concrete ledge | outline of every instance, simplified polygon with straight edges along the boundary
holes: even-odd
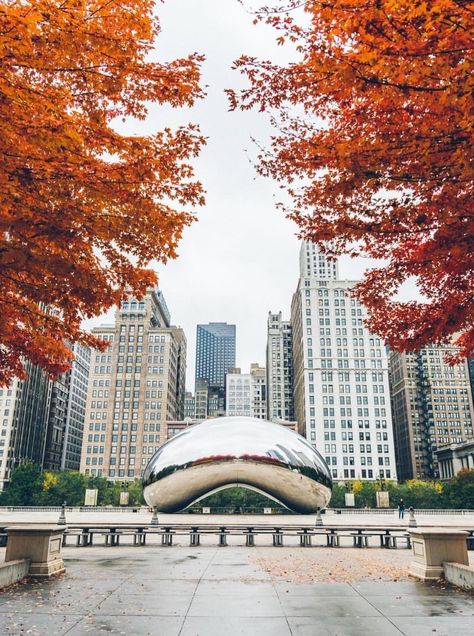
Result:
[[[423,580],[434,580],[444,575],[443,562],[451,562],[469,565],[466,537],[468,533],[463,531],[439,528],[410,529],[413,559],[409,569],[410,575]]]
[[[19,560],[14,560],[4,563],[0,563],[0,589],[16,583],[24,578],[28,575],[30,564],[30,559],[17,559]]]
[[[444,575],[446,580],[458,587],[468,590],[474,590],[474,567],[457,563],[449,562],[443,562],[444,570]]]
[[[65,571],[64,565],[61,555],[62,540],[65,526],[49,525],[33,525],[26,527],[7,527],[8,539],[5,560],[7,562],[20,559],[27,559],[30,561],[29,576],[43,578],[55,575]]]

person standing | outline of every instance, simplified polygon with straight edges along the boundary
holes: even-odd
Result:
[[[398,505],[399,519],[404,519],[405,507],[404,501],[403,498],[400,498]]]

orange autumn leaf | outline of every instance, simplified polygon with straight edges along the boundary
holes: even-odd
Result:
[[[0,1],[0,385],[8,384],[14,376],[23,377],[22,359],[28,358],[54,376],[67,368],[71,357],[65,341],[97,345],[96,340],[81,330],[81,320],[97,315],[118,303],[128,293],[143,294],[147,286],[156,282],[156,274],[146,267],[151,259],[164,262],[173,256],[184,227],[193,221],[190,208],[203,204],[203,189],[194,176],[190,162],[205,141],[193,124],[176,130],[164,129],[153,134],[129,135],[118,133],[113,121],[129,117],[144,120],[149,103],[189,106],[202,95],[199,85],[201,55],[195,55],[165,63],[151,62],[148,56],[160,31],[152,0],[66,0],[60,3],[49,0],[24,0],[20,2]]]
[[[297,60],[285,66],[243,55],[235,65],[248,78],[249,86],[241,92],[228,91],[232,108],[255,108],[273,113],[276,126],[270,147],[259,155],[258,171],[277,180],[293,197],[288,214],[299,225],[301,237],[314,242],[329,254],[365,255],[382,260],[382,265],[369,271],[355,291],[370,311],[369,326],[397,349],[416,349],[427,343],[442,343],[454,339],[465,355],[474,355],[474,71],[474,16],[472,2],[461,0],[335,0],[331,3],[289,0],[287,9],[264,7],[258,15],[276,29],[278,38],[293,39]],[[395,297],[401,285],[414,277],[424,301],[400,302]]]

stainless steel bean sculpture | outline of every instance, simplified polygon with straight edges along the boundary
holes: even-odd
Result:
[[[200,424],[191,426],[164,444],[151,459],[144,473],[144,496],[147,503],[162,512],[176,512],[214,492],[233,486],[242,486],[258,491],[294,511],[303,514],[308,514],[326,506],[331,496],[332,480],[326,464],[320,455],[306,439],[284,426],[259,419],[244,417],[224,417],[205,421]]]

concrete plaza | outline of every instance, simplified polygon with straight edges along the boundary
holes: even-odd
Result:
[[[204,537],[201,547],[189,547],[189,536],[175,536],[176,547],[163,547],[157,538],[147,546],[86,547],[66,547],[63,552],[67,573],[56,579],[19,585],[0,593],[0,634],[33,636],[103,634],[174,636],[262,636],[365,635],[453,636],[474,633],[474,596],[442,584],[430,585],[410,580],[407,575],[412,550],[400,549],[394,550],[314,547],[300,548],[296,537],[285,539],[285,547],[270,547],[271,538],[260,537],[255,548],[240,546],[241,538],[229,537],[229,547],[216,547],[216,536]],[[315,516],[279,515],[159,515],[160,524],[226,524],[310,525],[315,523]],[[137,512],[67,510],[67,522],[71,524],[90,523],[149,524],[152,514],[143,508]],[[372,527],[379,526],[408,528],[408,517],[400,522],[398,515],[363,512],[337,515],[329,511],[322,517],[325,525]],[[0,513],[0,525],[39,523],[56,523],[58,511],[10,511],[3,509]],[[421,510],[417,515],[418,526],[474,528],[474,516],[443,514],[424,514]],[[0,560],[4,560],[4,549],[0,549]],[[470,552],[471,562],[474,566],[474,553]]]
[[[121,546],[116,548],[93,547],[88,549],[66,548],[63,553],[67,573],[56,579],[16,586],[0,594],[0,634],[7,636],[27,634],[34,636],[105,634],[169,636],[312,636],[316,635],[411,636],[465,636],[474,632],[474,596],[441,584],[431,585],[416,582],[407,578],[410,550],[243,547],[131,547]]]

